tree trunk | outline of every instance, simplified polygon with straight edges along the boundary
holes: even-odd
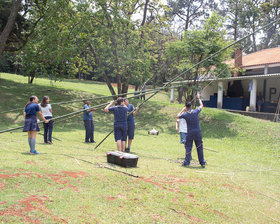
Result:
[[[146,0],[144,8],[143,18],[142,20],[141,27],[143,27],[145,25],[147,16],[147,13],[149,0]],[[142,29],[141,31],[139,45],[139,49],[141,46],[141,41],[144,37],[144,33]]]
[[[13,2],[11,12],[8,18],[7,24],[6,25],[0,36],[0,55],[2,56],[5,49],[5,45],[12,30],[21,5],[21,0],[13,0]]]
[[[234,34],[234,41],[238,40],[237,39],[238,31],[238,1],[236,1],[234,18],[233,24]]]
[[[116,95],[115,91],[111,83],[106,71],[103,73],[103,75],[104,79],[112,95]],[[112,97],[116,100],[117,97]]]
[[[189,26],[189,22],[191,21],[189,21],[190,17],[189,19],[190,7],[190,6],[189,4],[187,11],[186,19],[185,26],[185,31],[188,31]]]
[[[184,94],[184,88],[181,86],[182,87],[178,87],[178,96],[177,100],[181,105],[182,102],[182,98]]]
[[[144,26],[146,21],[147,15],[148,6],[149,0],[146,0],[144,8],[143,18],[142,21],[141,26]]]
[[[30,71],[30,76],[28,76],[28,83],[31,84],[32,84],[35,77],[35,73],[33,70],[31,73]]]

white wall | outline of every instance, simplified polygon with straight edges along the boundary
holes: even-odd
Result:
[[[210,85],[206,84],[206,83],[202,85],[201,86],[203,90],[201,93],[202,100],[206,100],[206,101],[210,100],[210,96],[215,94],[216,93],[217,95],[218,89],[218,82],[212,82]],[[224,96],[227,92],[228,84],[227,84],[228,82],[227,81],[223,81],[223,88]]]
[[[213,95],[215,94],[213,93],[217,93],[218,89],[217,82],[214,82],[210,84],[211,85],[205,86],[208,84],[205,84],[201,85],[202,89],[203,89],[201,93],[201,96],[202,100],[208,101],[210,100],[210,96]]]

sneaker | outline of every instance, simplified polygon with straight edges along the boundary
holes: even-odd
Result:
[[[49,144],[54,144],[50,141],[46,142]]]
[[[189,167],[189,165],[184,164],[183,162],[181,166],[184,167]]]
[[[206,168],[205,167],[207,163],[206,160],[204,165],[201,165],[202,168]]]
[[[126,148],[125,151],[126,153],[130,153],[130,148]]]
[[[39,152],[35,150],[30,150],[30,154],[32,155],[37,154],[39,154]]]
[[[91,141],[90,143],[97,143],[95,141]]]

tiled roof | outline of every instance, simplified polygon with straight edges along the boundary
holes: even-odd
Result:
[[[246,67],[262,65],[266,65],[271,64],[280,63],[280,47],[276,47],[278,48],[270,48],[261,50],[244,56],[242,56],[242,66],[240,67]],[[234,59],[231,60],[226,62],[228,64],[232,64],[234,63]]]

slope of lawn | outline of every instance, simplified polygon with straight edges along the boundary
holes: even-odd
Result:
[[[38,133],[36,148],[41,154],[33,156],[28,154],[27,134],[20,130],[6,133],[0,135],[0,223],[276,223],[280,222],[280,124],[256,119],[215,109],[204,108],[200,116],[200,120],[204,144],[204,152],[207,165],[205,169],[199,167],[195,147],[192,154],[191,168],[180,167],[184,157],[184,147],[179,142],[179,135],[175,131],[175,118],[182,105],[168,103],[168,93],[158,93],[152,101],[148,101],[136,117],[136,131],[131,152],[139,156],[138,167],[126,169],[106,163],[106,152],[116,149],[112,134],[97,150],[93,149],[96,144],[83,144],[84,134],[82,114],[65,121],[55,123],[53,145],[43,144],[43,137]],[[33,85],[26,84],[27,79],[21,76],[1,73],[0,86],[0,130],[23,125],[22,111],[4,112],[9,109],[23,108],[30,95],[37,95],[39,99],[48,94],[53,102],[107,95],[109,94],[107,86],[103,83],[68,80],[51,84],[47,79],[36,79]],[[113,126],[113,116],[105,113],[100,109],[94,112],[95,132],[95,141],[100,142]],[[53,105],[54,116],[58,116],[81,109],[83,104],[78,102],[73,104]],[[147,134],[153,127],[161,132],[158,136]],[[96,105],[105,101],[91,101],[91,105]],[[135,105],[141,100],[130,100]],[[130,176],[117,171],[125,172],[135,176]]]

